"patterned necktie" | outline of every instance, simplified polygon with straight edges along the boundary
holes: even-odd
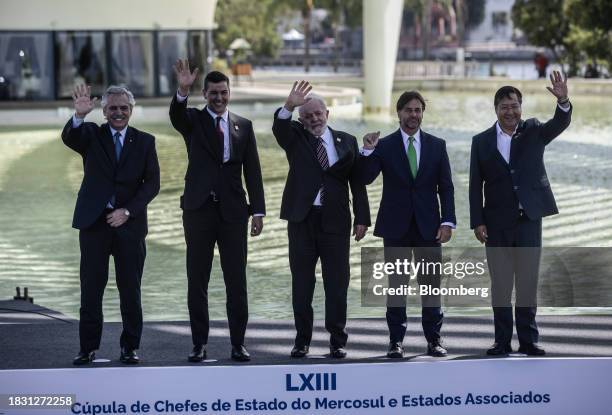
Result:
[[[416,149],[415,150],[414,142],[415,138],[413,136],[409,136],[409,142],[407,154],[410,168],[413,179],[416,178],[418,167]]]
[[[122,149],[122,144],[120,139],[121,135],[121,133],[120,132],[116,132],[113,137],[114,144],[116,157],[116,160],[119,162]]]
[[[221,116],[217,116],[216,119],[216,131],[219,139],[221,151],[221,158],[223,161],[224,155],[224,132],[221,126],[221,122],[222,118]]]
[[[324,171],[329,168],[329,162],[327,152],[324,145],[323,140],[321,136],[316,136],[316,152],[317,158],[321,166]],[[322,206],[324,203],[324,198],[325,190],[323,185],[321,185],[320,192],[320,201]]]

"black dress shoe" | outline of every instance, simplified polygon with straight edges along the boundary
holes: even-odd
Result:
[[[430,356],[437,357],[446,357],[447,355],[447,350],[443,347],[441,345],[440,341],[436,341],[432,342],[428,342],[427,350],[427,354]]]
[[[518,352],[532,356],[542,356],[546,354],[545,350],[542,348],[536,343],[530,343],[522,345],[518,348]]]
[[[91,363],[95,358],[95,352],[93,351],[88,352],[80,351],[77,356],[73,359],[73,365],[77,365],[77,366]]]
[[[231,355],[231,359],[237,361],[245,362],[250,360],[250,355],[244,345],[234,345],[232,346]]]
[[[120,359],[121,363],[128,364],[138,364],[140,361],[140,359],[136,353],[134,349],[121,348],[121,352]]]
[[[493,356],[497,356],[506,355],[513,352],[510,344],[506,344],[494,343],[486,352],[487,355]]]
[[[201,362],[206,359],[207,355],[206,349],[206,345],[199,344],[201,345],[195,345],[192,350],[189,354],[188,357],[188,361],[191,362]]]
[[[301,345],[295,345],[291,351],[290,355],[294,358],[302,358],[306,356],[309,352],[309,345],[305,345],[299,346]]]
[[[337,346],[330,346],[330,357],[337,359],[341,359],[346,357],[347,353],[345,349],[343,347]]]
[[[392,358],[403,358],[404,356],[404,352],[403,347],[401,342],[394,342],[390,343],[389,348],[387,353],[387,357]]]

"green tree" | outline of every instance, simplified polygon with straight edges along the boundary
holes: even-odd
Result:
[[[215,14],[215,20],[218,26],[212,35],[216,46],[224,55],[233,40],[237,38],[245,38],[251,45],[253,54],[257,56],[272,57],[276,55],[282,43],[276,29],[276,24],[278,13],[273,0],[222,0],[217,2]]]
[[[596,63],[600,61],[606,62],[609,69],[612,69],[612,18],[612,0],[590,0],[587,7],[584,1],[576,0],[565,0],[564,11],[570,22],[568,37],[566,41],[570,48],[575,54],[577,59],[588,59]]]
[[[529,43],[536,46],[546,47],[551,50],[556,60],[562,60],[564,53],[567,48],[565,39],[569,31],[569,23],[563,12],[563,6],[564,0],[516,0],[512,9],[512,18],[514,26],[520,29],[525,35]]]

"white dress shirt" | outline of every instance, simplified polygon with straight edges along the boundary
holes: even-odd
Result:
[[[330,167],[338,161],[338,157],[333,138],[332,134],[329,128],[326,125],[323,135],[321,136],[327,155],[328,159],[328,163]],[[292,112],[283,107],[276,116],[280,119],[290,119],[292,116]],[[321,191],[319,190],[312,205],[321,206],[321,202],[320,199],[321,195]]]

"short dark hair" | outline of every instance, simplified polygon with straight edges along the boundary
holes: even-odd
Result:
[[[426,107],[425,101],[422,95],[418,91],[414,90],[410,91],[405,91],[399,98],[397,102],[396,109],[398,112],[402,110],[405,105],[411,100],[416,99],[422,104],[422,110],[424,111]]]
[[[512,86],[503,86],[495,92],[494,101],[494,107],[496,108],[499,103],[503,98],[507,98],[512,99],[511,94],[516,94],[519,104],[522,104],[522,95],[520,91],[516,88]]]
[[[204,90],[206,91],[209,83],[215,83],[226,82],[229,89],[230,83],[230,81],[228,77],[223,73],[219,71],[210,71],[206,76],[204,80]]]

